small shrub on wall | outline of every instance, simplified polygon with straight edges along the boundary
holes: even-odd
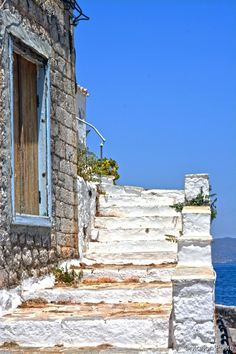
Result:
[[[116,161],[112,158],[108,158],[98,159],[96,155],[92,152],[90,152],[87,148],[79,147],[78,149],[77,170],[77,174],[85,180],[88,181],[92,181],[96,180],[96,176],[113,176],[115,181],[119,179],[118,171],[119,167]]]
[[[189,201],[187,200],[185,200],[185,202],[172,205],[170,206],[173,208],[178,212],[182,212],[184,206],[209,206],[211,209],[211,221],[212,221],[216,218],[217,214],[216,204],[217,200],[217,198],[215,198],[216,194],[204,195],[202,189],[201,191],[196,197]]]

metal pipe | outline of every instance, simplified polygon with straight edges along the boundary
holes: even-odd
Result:
[[[76,119],[84,124],[90,126],[93,130],[94,128],[94,130],[101,139],[104,144],[106,140],[98,130],[95,126],[90,123],[89,123],[86,121],[78,117],[76,117]]]
[[[100,145],[100,154],[101,162],[103,159],[103,148],[104,144],[102,142]]]
[[[102,181],[102,169],[103,155],[103,148],[104,144],[105,143],[101,142],[100,147],[100,185]]]

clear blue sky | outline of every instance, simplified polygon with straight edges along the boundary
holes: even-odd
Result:
[[[79,0],[82,9],[91,19],[87,22],[81,22],[76,29],[77,73],[77,81],[89,90],[87,119],[98,127],[106,138],[105,151],[106,156],[116,159],[120,166],[120,184],[140,185],[149,188],[182,188],[185,173],[209,173],[213,189],[218,195],[218,216],[213,226],[214,237],[236,236],[236,0]],[[90,135],[90,149],[98,152],[99,141],[97,137]]]

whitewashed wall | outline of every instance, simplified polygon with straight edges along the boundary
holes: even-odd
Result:
[[[216,354],[215,341],[214,303],[215,273],[212,266],[211,251],[211,246],[212,238],[210,232],[211,220],[211,214],[210,207],[206,206],[190,206],[184,208],[182,212],[183,232],[182,236],[178,239],[178,263],[174,274],[172,278],[173,290],[173,304],[172,343],[176,353],[183,353],[187,354],[191,353],[202,354],[207,353],[212,354]],[[209,175],[201,174],[199,175],[187,175],[185,181],[185,196],[186,200],[190,200],[194,198],[202,191],[205,195],[209,195]]]
[[[86,110],[87,98],[89,95],[87,90],[79,86],[77,86],[76,101],[76,113],[77,117],[85,121],[86,121]],[[86,147],[86,134],[87,126],[83,123],[77,120],[77,122],[78,142],[80,146]]]
[[[96,212],[96,199],[97,187],[95,183],[89,182],[84,181],[84,179],[78,176],[77,182],[78,194],[78,236],[79,250],[80,258],[83,258],[83,254],[86,249],[91,234],[91,230],[94,226],[94,219]]]

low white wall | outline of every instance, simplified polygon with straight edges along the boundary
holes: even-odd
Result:
[[[215,275],[213,271],[198,267],[193,268],[177,267],[174,275],[172,279],[173,287],[173,346],[176,353],[183,353],[188,354],[192,353],[203,354],[216,354],[215,339],[214,306],[214,291]]]
[[[78,236],[79,252],[80,258],[82,258],[87,246],[91,234],[91,230],[94,226],[94,220],[96,213],[96,201],[97,187],[95,183],[86,181],[82,178],[78,176],[77,182],[78,204]]]
[[[176,353],[183,353],[187,354],[191,353],[202,354],[207,353],[212,354],[216,354],[215,340],[214,305],[215,273],[212,266],[211,253],[211,244],[212,238],[210,234],[211,216],[210,207],[206,206],[189,206],[184,208],[182,212],[183,230],[183,234],[178,240],[178,264],[172,277],[173,291],[173,321],[172,325],[173,343],[173,347]],[[209,180],[208,176],[204,174],[198,175],[187,175],[185,179],[185,199],[190,200],[194,198],[202,191],[205,195],[209,195]]]

